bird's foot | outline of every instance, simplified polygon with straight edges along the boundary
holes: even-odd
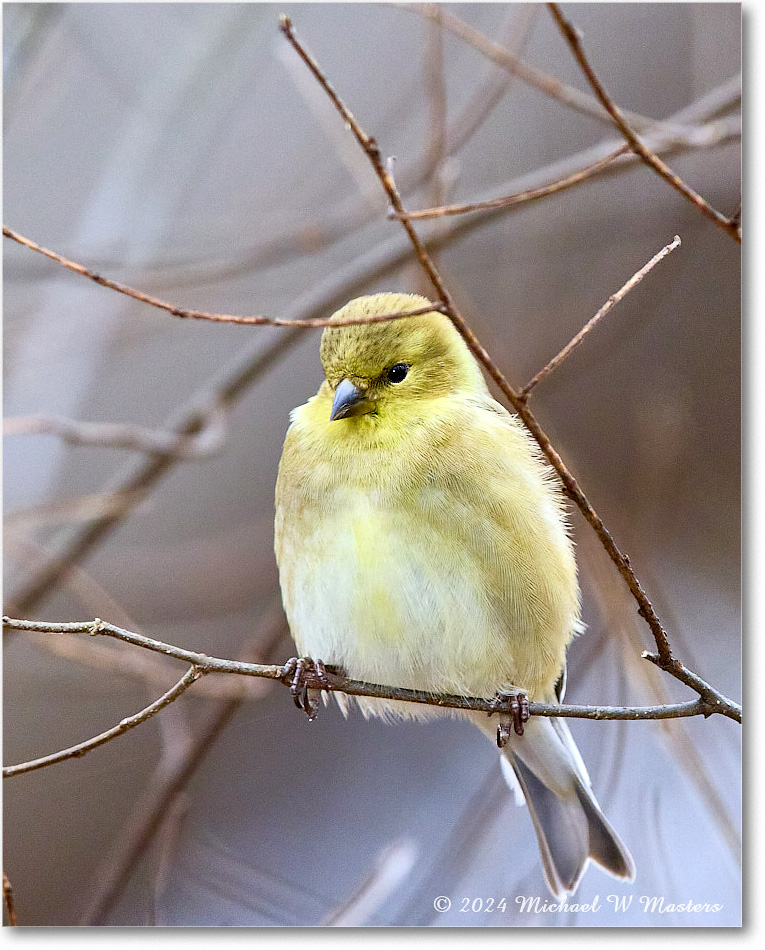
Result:
[[[505,746],[511,735],[511,726],[517,736],[522,736],[524,732],[524,725],[528,720],[530,715],[528,698],[525,692],[518,690],[501,691],[496,694],[492,702],[494,708],[501,716],[497,729],[497,744],[501,749]]]
[[[320,687],[329,685],[327,668],[321,660],[315,660],[309,657],[293,657],[286,662],[281,677],[282,681],[290,684],[290,692],[297,707],[305,712],[310,722],[315,719],[318,711],[318,704],[309,694],[309,683],[314,684],[318,681]]]

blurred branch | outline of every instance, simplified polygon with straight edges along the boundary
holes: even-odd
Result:
[[[373,915],[395,890],[409,877],[414,866],[417,855],[417,848],[413,841],[402,839],[391,843],[378,855],[373,868],[357,885],[353,892],[344,902],[334,909],[320,922],[320,926],[345,927],[357,927],[366,924]]]
[[[13,766],[3,767],[3,777],[9,777],[39,769],[72,758],[78,758],[95,748],[120,736],[149,719],[184,693],[206,670],[192,666],[174,686],[154,702],[139,712],[120,721],[118,725],[90,739],[58,752]]]
[[[434,15],[427,33],[423,53],[423,81],[428,108],[428,125],[425,150],[423,160],[425,166],[433,169],[432,184],[437,194],[439,190],[439,171],[447,153],[447,98],[445,80],[443,38],[441,12],[437,4],[433,4]]]
[[[58,623],[15,619],[3,617],[3,625],[10,629],[62,635],[82,634],[107,636],[192,664],[184,679],[196,673],[192,680],[183,687],[182,692],[202,673],[223,673],[267,678],[291,687],[293,680],[292,665],[269,665],[225,659],[191,651],[126,630],[97,618],[91,622],[74,622]],[[723,696],[690,671],[678,664],[684,682],[698,693],[700,699],[683,703],[644,707],[620,707],[597,705],[560,705],[556,703],[529,702],[529,714],[551,717],[630,720],[663,719],[701,715],[708,716],[716,713],[741,722],[742,713],[739,705]],[[430,692],[368,683],[348,678],[338,673],[328,672],[323,676],[308,668],[303,677],[303,684],[310,689],[344,693],[351,696],[394,700],[434,706],[441,708],[503,714],[509,712],[509,701]],[[72,755],[71,749],[36,761],[32,766],[38,768]],[[3,769],[4,777],[29,770],[30,763]],[[169,693],[155,704],[151,716],[175,697],[165,700]],[[107,739],[98,736],[99,744]]]
[[[163,689],[175,679],[176,671],[172,658],[162,658],[143,651],[126,651],[110,640],[86,643],[76,638],[43,636],[34,640],[55,655],[83,665],[136,679],[150,686]],[[113,622],[124,628],[139,630],[135,622],[120,604],[89,574],[79,566],[72,565],[65,580],[67,588],[86,607],[98,613],[105,613],[113,618]],[[263,694],[264,683],[254,680],[236,680],[205,677],[195,685],[195,695],[217,700],[238,700],[249,701],[259,699]],[[9,531],[6,523],[3,548],[13,557],[38,558],[46,550],[35,541],[20,534],[15,527]],[[265,625],[270,632],[278,622],[284,630],[284,617],[280,599],[276,594],[278,621],[273,619],[270,610]],[[270,644],[270,634],[266,639]]]
[[[195,435],[189,435],[150,429],[132,424],[94,423],[72,420],[63,417],[33,414],[5,419],[3,425],[3,435],[42,434],[56,436],[66,443],[71,445],[110,448],[144,452],[149,454],[170,456],[185,460],[207,458],[218,453],[224,444],[226,435],[225,414],[221,406],[212,405],[206,421]]]
[[[741,234],[737,221],[728,219],[709,205],[704,198],[692,189],[649,148],[640,140],[626,120],[625,116],[610,97],[594,72],[585,54],[577,31],[561,12],[557,3],[548,3],[549,8],[568,45],[599,100],[627,141],[632,149],[640,158],[693,204],[707,217],[714,222],[740,244]]]
[[[71,498],[59,498],[54,501],[30,506],[8,512],[3,519],[4,529],[17,528],[22,525],[27,527],[36,524],[52,525],[58,523],[89,522],[119,515],[128,510],[132,510],[149,496],[146,492],[110,492],[93,494]]]
[[[12,885],[5,871],[3,869],[3,897],[9,926],[19,926],[16,915]]]
[[[576,110],[602,122],[608,122],[595,98],[529,65],[503,47],[449,11],[435,4],[420,4],[401,2],[392,5],[415,13],[431,21],[438,19],[444,27],[504,70],[568,108]],[[671,120],[665,122],[629,112],[630,121],[638,128],[644,130],[661,125],[667,127],[671,125]]]
[[[232,684],[237,690],[231,690],[227,699],[206,710],[195,728],[196,735],[182,756],[163,756],[128,818],[121,828],[109,851],[96,869],[92,877],[90,902],[80,921],[83,926],[102,924],[122,892],[150,844],[161,827],[166,816],[189,783],[222,733],[245,702],[256,697],[261,699],[274,684],[260,679],[250,684],[247,680],[237,679]],[[279,602],[278,610],[268,612],[262,625],[262,631],[243,652],[243,659],[267,661],[287,634],[285,619]],[[205,676],[196,686],[195,695],[211,681]]]
[[[664,670],[697,690],[699,694],[729,709],[733,718],[740,717],[740,710],[702,681],[692,686],[693,674],[674,658],[667,633],[630,564],[629,558],[620,550],[612,536],[528,407],[525,399],[511,385],[458,311],[427,249],[409,219],[394,181],[382,157],[376,140],[367,134],[334,89],[318,64],[297,39],[288,16],[282,16],[280,28],[331,100],[372,164],[392,207],[397,214],[424,271],[430,279],[442,306],[442,312],[446,313],[474,355],[482,364],[516,411],[559,476],[569,497],[575,502],[597,534],[639,605],[638,612],[647,622],[655,640],[658,652],[657,664]]]
[[[519,398],[528,399],[532,389],[551,374],[583,340],[586,336],[615,305],[627,295],[646,275],[657,264],[682,243],[679,236],[675,236],[672,242],[664,247],[646,264],[636,273],[615,293],[610,296],[606,302],[598,311],[555,357],[532,378],[519,392]]]

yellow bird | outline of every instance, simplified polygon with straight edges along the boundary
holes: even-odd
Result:
[[[615,877],[633,879],[633,859],[599,809],[583,762],[563,719],[534,716],[524,725],[524,700],[555,702],[562,698],[566,646],[581,627],[576,565],[558,479],[521,423],[491,397],[478,364],[447,316],[434,311],[393,321],[325,328],[320,351],[326,378],[315,397],[292,412],[276,486],[275,547],[284,606],[294,640],[302,656],[341,667],[351,678],[411,689],[485,697],[514,694],[515,729],[500,732],[505,777],[524,793],[536,832],[546,880],[558,898],[574,891],[590,858]],[[388,293],[354,299],[332,317],[333,321],[428,307],[429,302],[420,296]],[[358,699],[364,715],[423,718],[445,713],[436,707],[378,699]],[[460,713],[493,739],[497,728],[486,713]],[[303,696],[304,708],[313,715],[312,698]]]

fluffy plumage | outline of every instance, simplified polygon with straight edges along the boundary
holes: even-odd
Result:
[[[320,353],[327,378],[314,398],[293,412],[277,480],[275,545],[285,610],[300,653],[344,667],[350,677],[396,686],[490,697],[499,690],[524,689],[532,700],[556,701],[555,687],[565,668],[565,648],[579,628],[579,593],[574,555],[557,481],[522,424],[490,396],[478,365],[447,317],[435,312],[396,321],[325,329]],[[601,814],[565,722],[532,717],[522,738],[514,736],[503,752],[528,801],[549,886],[558,897],[575,889],[589,857],[620,878],[634,875],[631,857]],[[415,309],[428,304],[422,297],[398,294],[381,294],[352,301],[332,318]],[[444,712],[433,707],[363,699],[359,703],[366,715],[423,717]],[[471,713],[476,726],[493,738],[497,721]]]

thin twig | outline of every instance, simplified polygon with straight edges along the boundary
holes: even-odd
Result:
[[[216,313],[182,308],[119,282],[103,276],[38,244],[3,225],[4,236],[47,257],[71,271],[87,278],[98,284],[181,318],[249,326],[268,326],[298,328],[323,328],[330,325],[330,318],[320,318],[296,319],[260,316],[246,316]],[[331,326],[350,326],[389,321],[420,315],[430,311],[432,307],[390,314],[378,314],[345,318],[341,321],[333,321]]]
[[[562,13],[557,3],[547,3],[551,13],[587,79],[601,103],[608,113],[633,150],[640,158],[694,205],[708,218],[713,221],[735,240],[741,244],[741,233],[737,222],[726,217],[715,209],[700,195],[692,189],[650,149],[640,140],[599,80],[592,68],[585,54],[577,31]]]
[[[598,311],[550,362],[537,373],[519,392],[520,399],[527,399],[533,388],[550,375],[583,340],[586,336],[615,305],[627,295],[646,275],[657,264],[682,243],[679,236],[675,236],[672,242],[665,246],[615,293],[610,296],[606,302]]]
[[[623,145],[616,150],[577,171],[570,175],[538,188],[523,191],[503,197],[482,202],[458,204],[429,208],[408,212],[408,220],[419,220],[458,215],[472,212],[508,208],[519,204],[531,202],[566,190],[598,174],[615,160],[629,151],[629,145]],[[393,213],[389,217],[400,219],[399,214]]]
[[[22,620],[4,617],[3,624],[10,629],[64,635],[80,634],[108,636],[191,664],[191,668],[206,673],[220,673],[262,677],[290,685],[293,675],[282,666],[236,661],[198,653],[129,631],[97,618],[89,622],[66,622],[62,623]],[[723,696],[694,674],[682,668],[685,684],[700,694],[698,700],[678,704],[646,707],[629,707],[566,705],[533,702],[529,704],[531,714],[549,717],[638,720],[674,718],[717,713],[741,722],[741,709],[739,705]],[[313,674],[306,674],[305,684],[313,689],[339,692],[358,697],[388,699],[435,706],[440,708],[492,713],[505,711],[495,698],[483,698],[430,692],[369,683],[329,672],[324,680]]]
[[[158,699],[138,713],[124,719],[116,726],[90,739],[58,752],[12,766],[4,767],[2,773],[5,778],[32,771],[72,758],[77,758],[118,737],[149,719],[180,696],[206,671],[202,667],[191,666],[181,679],[169,690]]]

